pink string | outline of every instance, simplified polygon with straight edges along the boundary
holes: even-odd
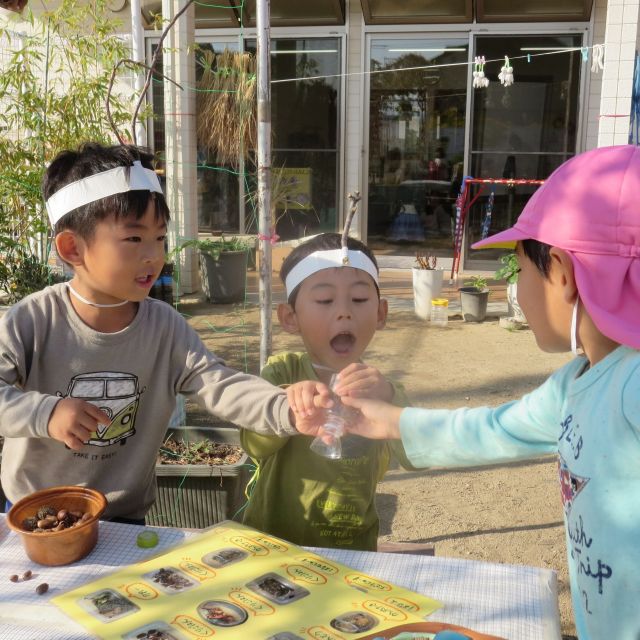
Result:
[[[269,235],[258,233],[258,239],[262,241],[264,240],[268,240],[272,246],[276,244],[279,241],[280,237],[275,231],[275,230],[272,226],[269,230]]]

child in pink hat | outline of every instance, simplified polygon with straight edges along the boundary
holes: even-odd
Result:
[[[553,374],[541,387],[516,401],[494,408],[439,410],[395,407],[381,401],[342,396],[343,402],[361,410],[363,418],[351,426],[352,432],[373,438],[400,438],[410,462],[417,467],[467,466],[526,458],[554,452],[558,453],[561,496],[563,502],[571,588],[577,633],[580,640],[640,639],[640,616],[638,612],[638,588],[640,577],[640,146],[617,146],[593,150],[577,156],[560,166],[530,199],[515,226],[473,246],[515,246],[519,262],[518,299],[540,348],[548,352],[574,351],[576,358]],[[326,389],[316,385],[314,400],[292,406],[299,416],[311,413],[313,406],[328,406]]]

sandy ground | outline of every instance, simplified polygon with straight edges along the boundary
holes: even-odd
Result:
[[[562,630],[568,636],[575,633],[572,617],[567,579],[565,547],[555,459],[545,459],[461,470],[390,471],[379,487],[378,503],[382,540],[434,543],[437,555],[507,563],[533,565],[554,569],[559,576],[559,602]],[[377,334],[368,351],[367,360],[404,385],[415,406],[446,407],[495,405],[518,397],[540,384],[550,373],[568,360],[570,356],[545,354],[538,350],[531,330],[509,331],[499,327],[497,317],[475,325],[451,319],[447,328],[431,328],[408,310],[406,304],[393,304],[387,327]],[[256,372],[259,352],[259,316],[256,306],[238,307],[190,303],[181,307],[211,349],[226,359],[230,365]],[[274,317],[272,350],[301,349],[297,339],[280,332]],[[396,301],[407,297],[406,287],[389,282],[386,293],[399,296]],[[201,419],[189,405],[189,421]]]

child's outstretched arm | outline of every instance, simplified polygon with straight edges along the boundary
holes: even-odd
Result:
[[[342,396],[341,399],[344,404],[359,410],[360,414],[348,423],[347,428],[348,432],[374,439],[400,439],[400,416],[404,407],[398,407],[381,400],[348,396]]]
[[[391,402],[394,398],[394,386],[383,376],[379,370],[364,363],[352,363],[340,371],[337,377],[338,382],[334,390],[341,397],[345,396],[365,398],[373,398]]]

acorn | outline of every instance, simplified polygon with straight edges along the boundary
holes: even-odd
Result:
[[[48,515],[56,516],[57,512],[54,508],[48,505],[44,505],[39,508],[37,512],[37,516],[38,520],[44,520]]]
[[[37,525],[38,519],[34,517],[29,517],[31,518],[25,518],[22,523],[22,528],[26,531],[32,531],[36,529]]]

